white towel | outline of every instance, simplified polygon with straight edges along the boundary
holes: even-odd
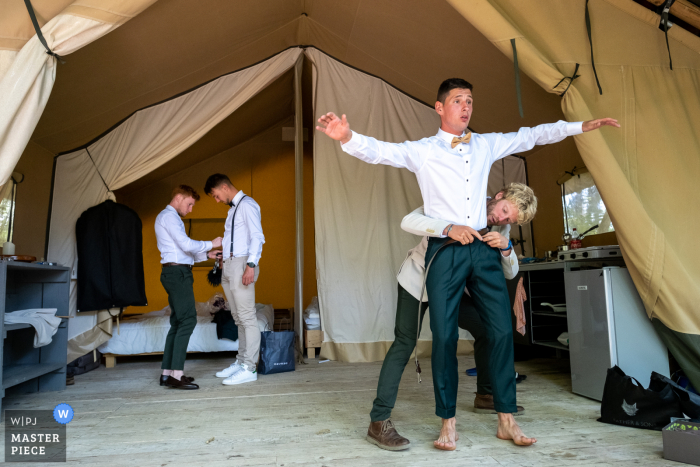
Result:
[[[12,312],[6,312],[4,316],[4,324],[10,324],[27,323],[34,327],[36,331],[34,341],[34,348],[42,347],[52,342],[52,337],[56,332],[61,322],[61,318],[55,316],[57,308],[47,308],[45,309],[34,309],[20,310]]]

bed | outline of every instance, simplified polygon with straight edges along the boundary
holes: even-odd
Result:
[[[107,368],[115,367],[117,357],[140,355],[149,355],[162,354],[165,344],[166,337],[170,327],[169,306],[164,309],[128,318],[120,321],[118,333],[116,325],[113,329],[113,337],[97,349],[105,355]],[[187,353],[234,351],[238,351],[238,340],[217,339],[216,324],[212,322],[211,316],[200,315],[198,311],[197,322],[188,345]],[[270,323],[274,323],[274,310],[271,304],[256,304],[258,326],[261,331],[271,330]]]

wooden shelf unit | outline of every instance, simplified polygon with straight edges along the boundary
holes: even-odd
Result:
[[[67,347],[67,319],[63,319],[50,344],[34,349],[35,330],[30,324],[4,324],[5,315],[19,310],[41,308],[57,308],[57,316],[69,316],[69,297],[70,275],[69,269],[64,267],[15,262],[0,262],[0,334],[3,338],[3,344],[0,348],[0,358],[2,362],[0,369],[0,396],[15,393],[27,393],[65,390],[66,382]]]

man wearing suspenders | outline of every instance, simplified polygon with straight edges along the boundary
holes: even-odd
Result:
[[[260,332],[257,322],[255,302],[255,286],[259,273],[259,262],[265,240],[262,229],[260,207],[253,199],[235,188],[228,177],[222,174],[214,174],[207,179],[204,192],[218,202],[230,205],[225,225],[225,232],[222,244],[222,252],[209,252],[209,258],[216,258],[219,254],[223,261],[222,286],[231,309],[233,318],[239,329],[239,347],[236,361],[222,371],[215,373],[217,377],[225,378],[222,384],[229,385],[240,384],[257,380],[256,366],[259,357],[260,341]]]

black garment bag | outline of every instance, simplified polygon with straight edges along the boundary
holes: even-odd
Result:
[[[145,287],[142,248],[142,223],[136,212],[124,205],[108,200],[83,212],[76,224],[76,236],[78,259],[77,280],[77,310],[82,312],[132,306],[147,306]]]

